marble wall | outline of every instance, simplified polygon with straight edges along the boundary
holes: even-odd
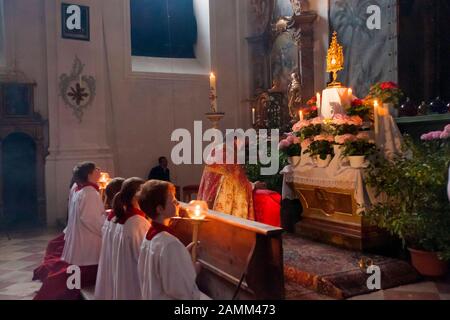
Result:
[[[133,72],[129,46],[129,27],[127,13],[128,0],[76,0],[77,4],[90,6],[91,36],[90,42],[61,39],[61,0],[5,0],[5,32],[6,68],[0,68],[0,77],[18,78],[19,73],[28,80],[36,82],[35,107],[49,123],[50,146],[46,164],[47,221],[50,226],[58,220],[65,221],[68,186],[73,165],[80,161],[91,160],[114,175],[127,177],[134,176],[146,177],[150,168],[155,165],[159,156],[170,155],[174,143],[170,141],[172,130],[179,128],[192,129],[194,120],[204,120],[204,127],[210,126],[203,113],[209,112],[209,71],[206,67],[201,74],[187,74],[181,69],[171,73]],[[219,110],[227,113],[221,128],[249,127],[250,119],[246,100],[249,96],[246,67],[249,63],[245,39],[246,25],[245,2],[238,0],[210,0],[209,4],[210,24],[210,68],[215,71],[218,81]],[[75,57],[85,64],[83,75],[92,76],[96,82],[96,95],[92,105],[85,110],[81,124],[61,99],[59,87],[61,74],[70,73]],[[180,186],[199,183],[203,167],[194,165],[170,166],[174,182]],[[196,0],[198,5],[209,0]]]

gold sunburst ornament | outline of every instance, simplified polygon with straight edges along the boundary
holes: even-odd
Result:
[[[327,55],[327,72],[332,73],[333,81],[327,87],[342,87],[341,83],[337,81],[337,76],[338,72],[344,70],[344,58],[343,47],[338,43],[337,34],[336,30],[333,34],[332,39]]]

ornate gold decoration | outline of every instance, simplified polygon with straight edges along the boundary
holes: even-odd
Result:
[[[334,31],[332,39],[327,55],[327,72],[332,73],[333,81],[327,87],[342,87],[341,83],[337,81],[337,72],[344,70],[344,57],[343,48],[338,42],[337,36],[337,32]]]

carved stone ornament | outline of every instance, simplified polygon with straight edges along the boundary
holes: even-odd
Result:
[[[65,105],[72,109],[74,115],[81,124],[84,111],[93,103],[96,93],[96,81],[94,77],[90,76],[82,75],[83,70],[85,66],[76,55],[70,75],[65,73],[60,76],[59,89],[59,93],[62,98]]]

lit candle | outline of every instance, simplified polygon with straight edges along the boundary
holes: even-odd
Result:
[[[200,205],[198,205],[195,207],[194,214],[194,219],[201,219],[202,213],[201,214],[201,209]]]
[[[210,90],[211,98],[210,96],[211,102],[211,107],[213,112],[216,113],[218,109],[217,106],[217,82],[216,77],[213,72],[210,75]]]
[[[252,108],[252,124],[254,125],[256,122],[256,109],[254,108]]]
[[[322,106],[321,103],[321,96],[319,92],[318,91],[316,95],[317,99],[317,104],[318,116],[321,116],[322,111],[321,113]]]
[[[299,112],[299,117],[300,121],[303,121],[304,119],[303,111],[301,109]]]
[[[379,105],[377,100],[375,100],[374,103],[374,119],[375,135],[378,136],[379,132]]]
[[[348,94],[350,98],[351,100],[353,96],[353,92],[351,88],[348,89]]]

